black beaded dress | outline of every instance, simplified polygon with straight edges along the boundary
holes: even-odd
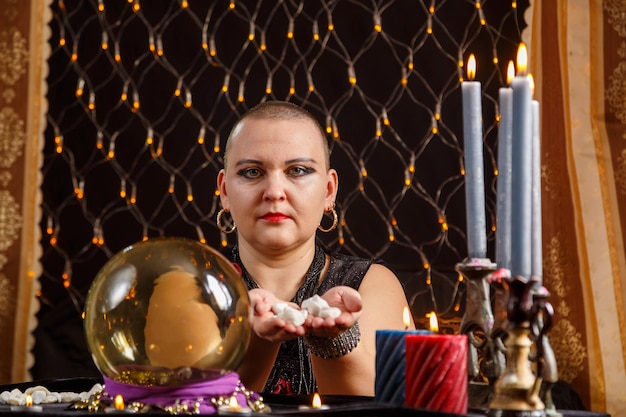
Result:
[[[317,391],[317,387],[308,348],[304,345],[303,337],[283,342],[280,347],[276,360],[264,387],[263,393],[292,395],[311,394]],[[319,277],[324,267],[327,253],[322,246],[317,245],[315,255],[307,273],[303,284],[291,301],[299,305],[306,299],[316,294],[321,295],[333,287],[341,285],[351,287],[358,290],[363,278],[371,265],[372,260],[347,255],[334,253],[330,253],[330,265],[322,282],[318,288]],[[241,269],[243,278],[249,290],[258,287],[256,283],[250,276],[240,261],[237,246],[234,246],[232,253],[233,260]]]

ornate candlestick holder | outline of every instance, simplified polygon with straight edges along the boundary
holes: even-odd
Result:
[[[540,393],[540,397],[545,405],[545,412],[548,417],[562,417],[562,414],[557,411],[552,398],[552,387],[558,380],[558,371],[556,358],[546,333],[552,327],[554,312],[552,305],[547,300],[550,294],[546,288],[542,286],[534,292],[533,297],[534,320],[532,324],[532,332],[536,345],[536,356],[532,359],[536,360],[537,374],[542,376],[543,381]]]
[[[493,371],[489,376],[490,384],[494,384],[506,367],[506,347],[503,343],[507,336],[507,327],[508,323],[507,318],[507,295],[506,288],[500,284],[491,285],[494,292],[493,298],[494,318],[494,324],[490,336],[493,349]],[[510,272],[508,269],[500,268],[491,275],[489,280],[493,283],[501,282],[502,277],[510,277]]]
[[[533,294],[540,281],[534,277],[527,281],[519,276],[512,278],[498,274],[494,274],[490,277],[492,282],[508,290],[507,309],[507,334],[506,343],[507,362],[506,367],[495,384],[495,391],[494,396],[489,405],[488,417],[546,417],[545,406],[539,395],[542,382],[542,369],[538,370],[537,375],[532,372],[530,350],[533,343],[532,336],[536,339],[543,336],[548,329],[551,322],[551,310],[534,302]],[[537,364],[543,361],[542,351],[538,349]]]
[[[468,259],[456,265],[456,270],[462,275],[466,282],[466,295],[465,310],[458,333],[468,335],[468,344],[469,408],[485,408],[491,392],[490,382],[495,381],[499,373],[495,358],[496,351],[490,336],[494,323],[494,317],[491,305],[491,295],[489,278],[496,269],[496,264],[491,262],[488,258]]]

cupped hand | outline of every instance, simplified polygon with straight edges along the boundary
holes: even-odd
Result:
[[[344,286],[335,286],[321,296],[328,303],[330,307],[335,307],[341,310],[341,314],[337,318],[325,317],[327,318],[308,316],[305,322],[304,326],[307,332],[319,337],[336,337],[354,325],[362,313],[362,302],[361,297],[358,291],[350,287]]]
[[[280,342],[296,338],[305,334],[305,328],[302,326],[297,326],[276,317],[276,314],[272,311],[272,307],[276,304],[284,301],[280,300],[271,292],[260,288],[256,288],[248,292],[253,312],[251,323],[252,331],[259,337],[274,342]],[[293,303],[287,303],[290,305],[299,308]]]

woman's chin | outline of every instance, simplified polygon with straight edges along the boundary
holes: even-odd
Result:
[[[277,251],[282,253],[286,250],[310,243],[311,237],[307,238],[303,236],[302,231],[297,230],[292,227],[266,227],[261,229],[256,229],[249,237],[248,235],[244,236],[240,235],[240,238],[243,238],[260,251]],[[314,241],[314,234],[312,238]]]
[[[271,236],[259,236],[258,243],[261,248],[266,251],[277,251],[281,252],[281,253],[290,248],[296,247],[303,242],[299,242],[298,240],[294,238],[294,235],[290,233],[291,234],[282,234],[280,235],[274,234]]]
[[[294,240],[289,241],[285,240],[274,240],[270,241],[265,241],[261,244],[264,251],[274,252],[278,252],[283,253],[287,249],[295,245]]]

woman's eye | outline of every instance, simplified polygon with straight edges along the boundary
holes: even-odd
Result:
[[[246,168],[239,171],[238,170],[238,175],[239,175],[245,178],[258,178],[261,174],[260,170],[256,168]]]
[[[294,166],[296,167],[291,167],[289,171],[290,175],[297,176],[301,176],[306,175],[313,172],[313,169],[302,166]]]

